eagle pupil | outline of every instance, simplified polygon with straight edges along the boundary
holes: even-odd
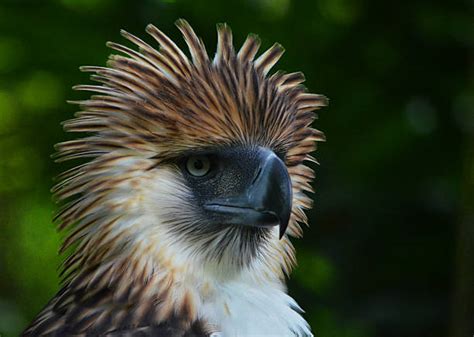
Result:
[[[203,169],[204,165],[205,164],[201,161],[203,160],[196,160],[194,163],[194,167],[196,170],[200,170]]]

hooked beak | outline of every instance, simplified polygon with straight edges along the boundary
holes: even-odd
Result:
[[[260,162],[257,167],[255,177],[251,183],[243,192],[238,195],[222,198],[218,198],[210,201],[204,204],[204,208],[218,216],[219,221],[224,224],[263,227],[280,226],[279,231],[280,240],[285,232],[288,225],[291,213],[292,203],[292,189],[290,177],[284,163],[271,151],[267,149],[260,149],[258,159]]]

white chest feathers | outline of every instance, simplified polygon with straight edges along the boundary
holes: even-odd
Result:
[[[296,302],[281,289],[281,285],[273,283],[257,287],[248,283],[236,281],[218,285],[207,298],[203,298],[200,314],[219,331],[212,335],[216,337],[258,337],[262,336],[283,337],[292,337],[296,336],[307,337],[312,336],[309,326],[299,313],[300,309]]]

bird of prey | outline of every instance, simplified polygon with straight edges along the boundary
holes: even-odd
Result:
[[[23,332],[23,336],[311,336],[310,327],[301,315],[302,309],[286,292],[285,278],[295,263],[295,252],[288,238],[302,236],[301,225],[307,222],[304,210],[310,208],[311,200],[307,194],[314,172],[304,163],[315,160],[310,154],[315,148],[316,141],[324,140],[323,133],[312,128],[316,110],[327,103],[325,96],[308,93],[302,83],[305,77],[300,73],[269,72],[285,50],[277,43],[256,58],[260,43],[257,36],[249,34],[239,51],[234,50],[231,29],[225,24],[217,25],[218,39],[216,55],[210,58],[202,41],[185,20],[177,20],[177,25],[189,49],[189,56],[161,31],[151,24],[145,29],[160,47],[156,47],[125,31],[120,33],[136,47],[107,43],[119,54],[110,56],[106,67],[86,66],[80,70],[92,73],[91,77],[98,85],[78,85],[75,89],[95,92],[89,99],[74,102],[81,108],[74,118],[64,123],[65,131],[81,133],[81,138],[57,144],[56,161],[79,159],[81,163],[60,175],[53,192],[62,205],[56,217],[60,229],[66,232],[60,252],[66,252],[62,273],[62,288]]]

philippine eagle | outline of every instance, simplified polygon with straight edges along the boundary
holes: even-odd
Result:
[[[310,154],[325,136],[311,127],[317,109],[325,105],[327,100],[324,96],[308,93],[302,83],[305,77],[300,73],[269,72],[285,50],[277,43],[255,59],[260,43],[257,36],[249,35],[238,52],[234,50],[231,31],[226,24],[218,25],[217,53],[210,60],[203,43],[185,20],[178,20],[177,24],[189,49],[190,58],[156,26],[150,25],[145,29],[159,45],[158,49],[126,31],[120,33],[139,50],[114,43],[107,44],[121,55],[111,55],[107,67],[89,66],[82,67],[98,85],[78,85],[75,89],[95,92],[89,99],[75,102],[81,108],[74,118],[64,123],[65,131],[85,133],[85,137],[57,144],[57,161],[82,159],[81,164],[61,174],[53,192],[63,205],[56,217],[60,229],[67,232],[60,252],[70,252],[64,262],[62,288],[24,332],[24,336],[258,336],[311,336],[310,328],[300,314],[302,310],[286,292],[285,279],[296,262],[289,236],[302,236],[301,224],[308,222],[303,210],[311,207],[311,200],[305,193],[311,190],[312,170],[303,163],[314,160]]]

